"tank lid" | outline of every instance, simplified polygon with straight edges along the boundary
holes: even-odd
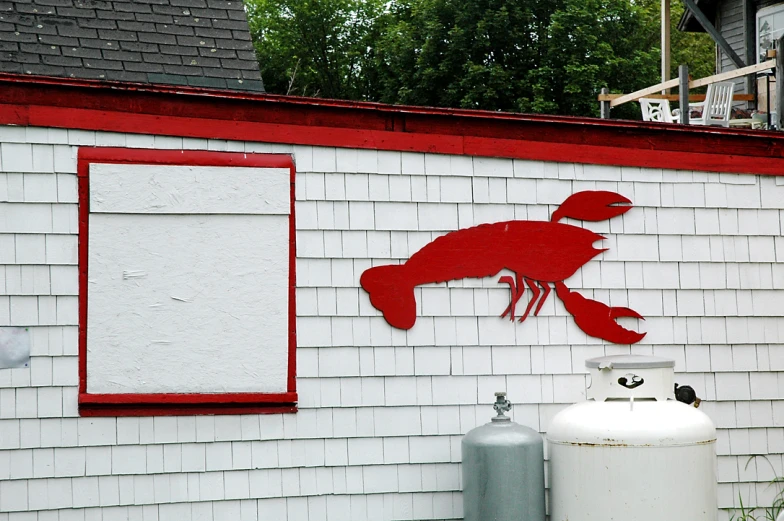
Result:
[[[676,365],[674,360],[660,357],[640,355],[614,355],[587,359],[585,363],[587,368],[629,369],[656,368],[672,368]]]

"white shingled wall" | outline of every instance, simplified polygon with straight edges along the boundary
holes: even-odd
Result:
[[[490,418],[494,391],[506,389],[515,404],[514,419],[544,432],[551,417],[568,404],[582,399],[584,358],[615,353],[655,354],[675,358],[678,383],[694,385],[706,411],[719,426],[719,507],[731,508],[742,494],[744,505],[769,504],[773,490],[765,482],[782,473],[784,447],[784,321],[784,243],[780,238],[784,188],[772,177],[590,166],[420,154],[305,147],[0,126],[0,325],[30,326],[33,337],[31,368],[0,370],[0,521],[182,520],[352,521],[458,519],[461,515],[459,462],[461,434]],[[76,149],[82,145],[293,153],[297,164],[297,273],[299,413],[286,415],[129,418],[79,418],[77,408],[77,226]],[[419,319],[408,333],[391,328],[370,305],[357,280],[365,268],[404,259],[441,233],[479,223],[517,218],[544,220],[567,195],[582,189],[610,189],[631,198],[636,207],[621,218],[583,225],[606,234],[609,250],[567,282],[570,287],[611,305],[627,305],[645,315],[646,339],[633,347],[602,344],[581,334],[561,304],[552,295],[539,316],[517,325],[498,317],[508,303],[509,289],[492,278],[417,289]],[[761,460],[745,465],[753,454],[766,454],[773,468]]]

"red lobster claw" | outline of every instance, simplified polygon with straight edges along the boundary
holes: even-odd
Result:
[[[555,282],[556,294],[563,302],[568,312],[572,314],[578,327],[588,335],[593,337],[600,338],[618,344],[633,344],[639,342],[648,333],[640,333],[626,329],[615,322],[616,318],[623,317],[644,318],[635,311],[624,307],[610,307],[603,303],[589,299],[571,290],[562,282]]]
[[[569,196],[552,215],[551,222],[556,222],[565,217],[586,221],[603,221],[623,214],[632,208],[630,200],[619,194],[607,191],[582,191]],[[620,203],[626,203],[630,206],[611,206]]]

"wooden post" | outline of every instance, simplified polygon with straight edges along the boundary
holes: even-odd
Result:
[[[600,117],[603,119],[610,119],[610,101],[600,101]],[[609,94],[609,89],[605,87],[601,89],[601,94],[604,95]]]
[[[679,65],[678,71],[679,73],[679,93],[680,123],[687,125],[689,124],[689,84],[688,65]]]
[[[756,25],[756,0],[743,0],[744,7],[743,14],[743,25],[746,36],[746,41],[745,43],[746,51],[745,55],[746,63],[750,65],[757,63],[757,44],[756,40],[757,36]],[[754,95],[754,100],[758,99],[756,95],[757,87],[757,75],[747,75],[745,79],[746,93]],[[759,109],[755,102],[754,108]],[[746,107],[749,108],[750,104],[746,103]]]
[[[784,109],[784,35],[778,39],[776,47],[776,67],[775,71],[776,83],[776,94],[775,107],[776,117],[773,124],[777,130],[781,130],[782,112]]]
[[[671,52],[671,37],[670,33],[671,21],[671,0],[661,0],[661,81],[665,82],[671,78],[670,70],[671,64],[670,58]],[[669,94],[671,90],[665,89],[661,94]]]

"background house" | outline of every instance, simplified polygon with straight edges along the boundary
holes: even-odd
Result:
[[[716,72],[719,73],[766,61],[766,51],[773,48],[776,41],[784,32],[784,3],[774,0],[695,0],[696,6],[715,27],[723,41],[717,41],[716,50]],[[736,79],[736,93],[758,94],[762,97],[759,101],[759,110],[767,110],[767,90],[769,81],[772,95],[775,94],[775,79],[765,75],[758,77],[752,76]],[[680,31],[707,32],[691,10],[686,9],[678,25]],[[728,47],[740,58],[740,63],[727,52]],[[771,111],[776,104],[771,97]]]

